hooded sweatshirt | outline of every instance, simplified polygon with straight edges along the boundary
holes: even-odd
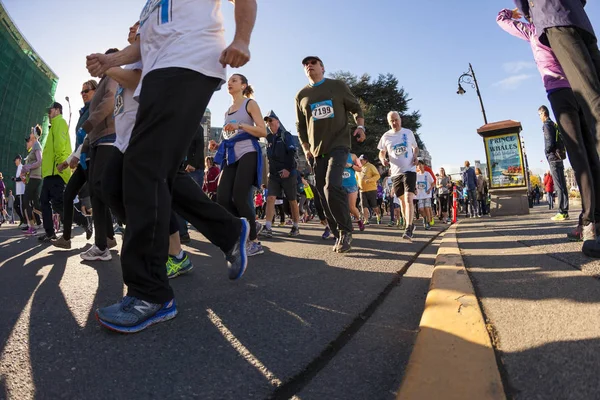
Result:
[[[70,137],[67,124],[62,115],[63,114],[59,114],[51,120],[51,127],[46,138],[43,150],[42,165],[42,178],[58,175],[67,183],[71,175],[71,171],[68,167],[61,172],[58,171],[57,166],[67,160],[71,152],[71,146]]]
[[[88,134],[84,141],[82,151],[84,153],[89,154],[89,146],[110,135],[115,136],[115,128],[113,115],[114,109],[115,94],[117,86],[117,82],[108,76],[104,76],[100,81],[89,106],[89,117],[82,125],[83,130]],[[112,142],[115,142],[113,137]]]

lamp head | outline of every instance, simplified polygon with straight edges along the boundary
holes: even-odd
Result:
[[[457,94],[462,95],[466,93],[466,92],[463,87],[459,84],[458,87]]]

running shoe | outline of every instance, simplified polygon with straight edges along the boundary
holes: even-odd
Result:
[[[323,234],[322,235],[322,239],[324,240],[328,239],[331,235],[331,231],[329,227],[330,226],[326,226],[326,227]]]
[[[123,236],[125,235],[125,228],[117,224],[115,228],[114,226],[114,232],[115,234],[119,234]]]
[[[56,236],[55,234],[49,235],[47,233],[41,234],[43,235],[38,236],[38,241],[42,242],[43,243],[48,243],[52,241],[50,240],[54,240],[58,238]]]
[[[279,223],[278,226],[281,227],[285,227],[286,225],[286,224],[284,221],[283,223]]]
[[[194,267],[191,261],[188,256],[188,254],[184,252],[184,256],[180,259],[175,256],[169,255],[166,265],[167,271],[167,278],[172,279],[184,274],[190,272]]]
[[[394,227],[396,225],[395,221],[391,220],[393,221],[391,221],[386,225],[389,227]]]
[[[93,234],[93,223],[89,223],[89,221],[86,227],[85,225],[85,228],[86,240],[90,240]],[[114,232],[117,233],[117,231]]]
[[[432,218],[429,224],[430,226],[434,226],[435,224],[435,218],[432,217]]]
[[[380,225],[381,223],[381,219],[378,215],[377,220],[377,225]]]
[[[20,225],[20,229],[24,231],[28,231],[30,229],[29,225],[25,224],[25,225],[21,227]]]
[[[51,240],[51,244],[56,247],[64,249],[71,249],[71,240],[68,240],[63,237],[65,236],[61,236],[61,237],[55,240]]]
[[[345,253],[347,252],[351,249],[352,235],[353,234],[344,232],[341,234],[341,238],[338,245],[337,250],[338,253]]]
[[[358,223],[359,229],[361,232],[365,230],[365,225],[363,221],[361,220],[359,220]]]
[[[594,241],[597,237],[593,223],[589,223],[587,226],[583,226],[582,229],[581,233],[581,237],[584,242],[589,241]]]
[[[299,227],[295,227],[293,226],[288,235],[290,237],[295,237],[300,235],[300,232]]]
[[[112,259],[112,256],[108,248],[102,251],[94,244],[90,249],[85,252],[81,253],[80,256],[83,260],[90,261],[108,261]]]
[[[564,213],[558,213],[550,219],[553,221],[563,221],[569,219],[569,218],[568,214]]]
[[[365,226],[370,225],[370,221],[368,219],[364,219],[363,223]]]
[[[573,241],[582,241],[583,239],[583,225],[578,224],[573,230],[567,233],[567,236],[568,240]]]
[[[117,246],[117,242],[115,238],[107,238],[107,248],[110,249],[111,249]]]
[[[158,304],[152,303],[129,296],[125,296],[122,301],[111,306],[97,309],[95,315],[99,324],[111,330],[122,333],[136,333],[154,324],[172,319],[177,315],[176,301],[173,299],[163,304]]]
[[[589,257],[596,258],[600,258],[600,239],[597,238],[596,240],[589,240],[584,242],[582,248],[584,254]]]
[[[412,226],[407,227],[403,235],[403,239],[405,239],[411,242],[412,242],[414,234],[414,225],[410,225]]]
[[[248,239],[250,228],[248,221],[244,218],[240,218],[242,225],[239,239],[230,250],[226,253],[226,257],[229,273],[229,279],[234,280],[241,278],[247,267],[247,256],[246,243]]]
[[[266,238],[271,238],[273,237],[273,233],[272,229],[271,229],[264,227],[260,233],[259,232],[259,236]]]
[[[431,230],[431,226],[428,222],[425,227],[425,231],[426,229],[427,231]]]
[[[37,234],[37,230],[36,229],[32,227],[28,227],[27,232],[26,230],[25,234],[30,235],[35,235]]]
[[[249,241],[247,244],[247,256],[250,257],[252,256],[264,254],[264,251],[260,242]]]

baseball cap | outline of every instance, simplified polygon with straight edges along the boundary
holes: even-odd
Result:
[[[63,108],[63,107],[60,103],[56,102],[54,102],[48,109],[48,113],[51,109],[56,108],[58,108],[62,114]]]
[[[322,60],[317,56],[306,56],[302,61],[302,65],[306,65],[307,62],[312,59],[319,61],[322,65],[323,64]]]
[[[272,110],[264,117],[264,121],[266,121],[270,119],[277,119],[279,122],[279,119],[276,114],[275,114],[273,110]]]

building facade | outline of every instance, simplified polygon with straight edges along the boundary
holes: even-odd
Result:
[[[47,134],[49,122],[46,109],[52,104],[58,81],[58,77],[33,49],[18,29],[0,1],[0,148],[0,170],[5,177],[5,182],[9,188],[14,189],[13,183],[10,179],[15,173],[14,157],[18,154],[25,156],[26,151],[25,138],[29,135],[31,128],[37,124],[41,125],[43,129],[41,141],[43,143]]]

